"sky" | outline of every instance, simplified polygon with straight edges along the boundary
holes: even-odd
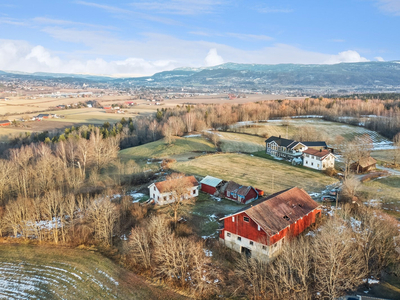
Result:
[[[207,67],[229,62],[240,63],[272,64],[289,63],[312,64],[332,64],[345,62],[383,61],[400,60],[400,0],[282,0],[278,1],[260,0],[204,0],[200,1],[192,0],[69,0],[0,0],[0,70],[32,72],[76,73],[123,76],[141,76],[182,67]]]

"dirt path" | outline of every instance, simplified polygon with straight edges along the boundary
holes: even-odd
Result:
[[[381,166],[377,165],[376,167],[377,169],[387,171],[393,175],[400,176],[400,171],[389,168],[388,168]]]

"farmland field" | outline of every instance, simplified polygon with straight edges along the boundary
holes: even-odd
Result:
[[[327,185],[333,184],[338,181],[333,178],[326,176],[320,172],[309,169],[291,166],[278,161],[256,157],[245,154],[217,154],[202,156],[186,162],[178,162],[173,164],[171,168],[177,171],[189,174],[204,176],[209,175],[226,180],[232,180],[244,185],[251,185],[263,190],[268,194],[296,186],[303,188],[310,193],[318,193],[325,189]]]
[[[125,149],[120,151],[119,155],[122,160],[127,160],[131,159],[139,161],[147,160],[149,158],[168,158],[172,156],[183,155],[194,151],[205,152],[214,152],[215,150],[214,146],[208,141],[201,137],[183,138],[179,137],[175,137],[173,142],[169,146],[163,139],[143,145],[135,147]],[[196,155],[195,153],[190,155]]]
[[[330,144],[334,144],[337,137],[340,136],[349,141],[353,139],[357,136],[360,136],[364,134],[369,134],[374,142],[374,150],[383,150],[392,148],[392,143],[386,138],[374,131],[369,130],[363,127],[354,126],[335,122],[331,122],[318,119],[290,119],[288,128],[283,125],[283,120],[271,120],[265,123],[253,123],[254,126],[250,127],[238,126],[232,126],[231,131],[236,131],[264,136],[277,136],[281,135],[283,137],[293,138],[301,131],[303,126],[306,126],[315,130],[315,132],[321,139],[325,140]]]
[[[97,253],[81,250],[54,248],[43,246],[16,245],[2,244],[0,248],[0,299],[111,299],[185,299],[171,291],[151,285],[139,276],[121,268],[111,261]]]

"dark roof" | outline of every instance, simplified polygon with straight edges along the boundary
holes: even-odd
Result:
[[[184,177],[173,179],[169,181],[156,182],[155,184],[157,188],[160,192],[161,193],[167,192],[168,186],[173,186],[175,182],[180,182],[184,181],[184,184],[187,185],[188,189],[190,187],[198,186],[199,184],[195,178],[194,176],[186,176],[188,177]]]
[[[280,137],[272,136],[269,138],[264,142],[269,143],[273,141],[274,141],[280,146],[287,147],[291,144],[295,142],[294,140],[286,139]]]
[[[252,188],[251,186],[244,186],[240,185],[235,182],[231,181],[230,180],[227,184],[225,191],[228,192],[233,193],[231,192],[238,194],[236,195],[246,196],[248,193]]]
[[[40,114],[36,117],[39,117],[50,116],[50,114]]]
[[[9,123],[11,122],[8,120],[0,120],[0,124]]]
[[[273,194],[268,197],[257,200],[250,205],[245,207],[233,214],[222,218],[221,220],[234,215],[244,212],[265,231],[268,235],[272,236],[278,233],[287,227],[308,214],[319,206],[304,190],[297,187],[295,187]]]
[[[314,142],[300,142],[303,144],[308,147],[327,147],[327,145],[325,141],[316,141]]]

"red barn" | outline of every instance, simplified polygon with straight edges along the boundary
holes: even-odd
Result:
[[[232,181],[229,181],[223,189],[224,189],[224,197],[228,199],[236,201],[244,204],[250,201],[258,198],[259,194],[257,190],[254,187],[250,186],[243,186]]]
[[[219,188],[223,185],[224,181],[220,179],[210,176],[207,175],[204,179],[200,181],[201,187],[201,191],[212,195],[216,195],[219,190]]]
[[[0,120],[0,126],[10,126],[11,124],[12,123],[8,120]]]
[[[317,216],[319,217],[321,213],[319,206],[304,190],[296,187],[276,193],[266,198],[259,199],[248,206],[231,215],[221,218],[224,222],[224,227],[221,231],[219,237],[220,241],[230,248],[236,251],[264,259],[277,254],[287,236],[296,236],[303,232],[305,229],[315,222]]]

